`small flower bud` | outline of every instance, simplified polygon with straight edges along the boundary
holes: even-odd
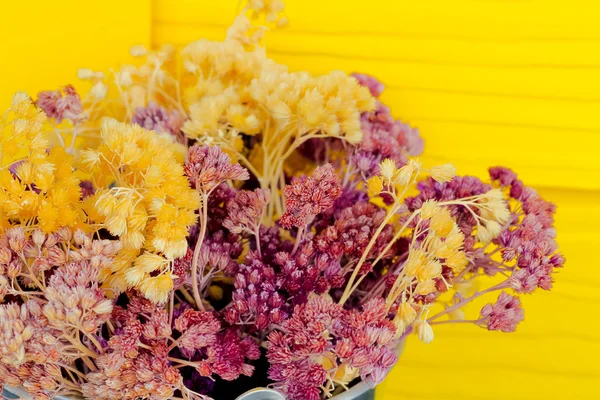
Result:
[[[499,236],[502,230],[502,227],[498,222],[494,221],[488,221],[486,225],[486,227],[492,238],[495,238]]]
[[[486,244],[490,243],[493,238],[492,234],[489,231],[484,225],[478,224],[477,227],[477,232],[476,236],[478,240],[479,241],[484,244]]]
[[[98,82],[91,88],[90,93],[94,98],[98,100],[102,100],[105,99],[107,94],[108,90],[107,86],[102,82]]]
[[[442,164],[444,165],[435,166],[430,169],[430,173],[432,178],[436,181],[442,183],[449,182],[453,179],[456,174],[456,168],[451,164]]]
[[[380,174],[383,178],[389,182],[392,181],[393,178],[397,171],[398,170],[394,161],[390,159],[385,159],[379,164],[380,170]]]
[[[14,279],[21,273],[22,269],[21,263],[19,261],[15,260],[8,265],[7,272],[7,276],[12,279]]]
[[[0,251],[0,264],[9,264],[11,260],[12,256],[10,250],[6,248],[1,248]]]
[[[431,343],[434,338],[434,334],[433,330],[428,322],[424,320],[418,320],[415,324],[415,330],[418,337],[421,341],[427,344]]]
[[[79,68],[77,72],[77,77],[82,80],[87,80],[92,79],[95,75],[95,74],[91,69],[83,68]]]
[[[401,318],[405,325],[409,325],[410,324],[415,320],[416,316],[417,315],[415,310],[411,304],[407,302],[402,302],[399,307],[398,310],[398,316]]]
[[[407,164],[398,170],[396,175],[395,176],[394,180],[394,184],[402,186],[404,186],[408,185],[415,171],[415,167],[411,164]]]
[[[121,86],[126,87],[130,86],[133,82],[131,74],[128,68],[116,73],[116,81],[117,85]]]
[[[147,54],[147,50],[144,45],[138,44],[139,45],[135,45],[131,46],[130,50],[130,54],[134,57],[141,57]]]
[[[107,299],[102,301],[95,306],[94,306],[92,310],[97,314],[99,315],[108,314],[112,312],[113,306],[113,302]]]
[[[424,202],[421,208],[421,215],[422,219],[429,219],[433,217],[436,213],[439,207],[436,201],[434,200],[428,200]]]
[[[32,237],[31,235],[33,241],[36,246],[41,247],[46,239],[46,235],[39,229],[35,229],[32,233]]]

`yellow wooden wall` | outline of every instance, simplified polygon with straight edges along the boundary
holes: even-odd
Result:
[[[290,25],[286,30],[269,33],[267,44],[272,57],[295,68],[319,73],[335,69],[366,72],[379,76],[388,87],[382,99],[392,106],[395,115],[419,127],[426,141],[425,163],[452,161],[462,174],[484,175],[487,165],[504,164],[515,168],[522,177],[558,204],[557,224],[560,244],[568,258],[567,268],[558,276],[554,291],[525,297],[526,319],[515,334],[490,333],[470,326],[438,327],[433,344],[424,345],[411,338],[399,363],[378,392],[378,399],[437,400],[502,400],[581,399],[596,398],[600,390],[600,325],[595,312],[600,306],[600,275],[592,254],[600,239],[600,85],[600,1],[590,0],[287,0]],[[227,25],[233,20],[238,0],[57,0],[5,1],[0,9],[0,106],[6,107],[14,90],[38,91],[73,82],[77,67],[106,68],[128,59],[127,48],[131,42],[158,46],[164,43],[182,44],[201,37],[222,38]]]
[[[267,50],[272,57],[294,69],[322,73],[334,69],[366,72],[376,75],[388,85],[382,100],[391,105],[395,115],[419,127],[426,141],[425,163],[453,161],[462,174],[484,175],[488,165],[505,164],[515,168],[524,179],[558,204],[559,241],[568,258],[567,268],[558,276],[554,292],[525,297],[526,319],[515,334],[493,333],[469,326],[446,326],[437,328],[435,341],[426,346],[411,337],[402,358],[378,392],[378,399],[435,400],[524,400],[592,398],[600,392],[600,324],[595,320],[594,309],[600,306],[600,276],[589,252],[599,240],[600,208],[600,69],[600,3],[594,0],[385,0],[287,0],[290,27],[267,35]],[[152,45],[171,43],[179,45],[201,37],[220,39],[234,15],[238,0],[153,0]]]
[[[128,49],[132,43],[150,44],[151,2],[147,0],[54,0],[50,1],[38,0],[0,0],[0,109],[5,110],[10,103],[12,94],[16,91],[25,91],[33,96],[40,90],[53,90],[70,83],[77,84],[76,72],[78,68],[93,68],[104,71],[123,61],[128,61]]]

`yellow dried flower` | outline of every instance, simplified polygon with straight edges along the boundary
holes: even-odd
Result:
[[[171,278],[172,259],[184,256],[187,250],[187,230],[196,220],[195,211],[199,208],[200,200],[197,192],[191,189],[182,167],[168,145],[173,143],[173,139],[142,128],[138,126],[106,121],[101,130],[102,142],[96,150],[85,152],[82,168],[89,172],[97,187],[112,187],[97,191],[94,197],[96,210],[102,217],[104,226],[114,235],[119,237],[123,246],[109,270],[102,271],[101,277],[117,292],[134,286],[150,300],[163,299],[166,294],[159,291],[170,286],[165,281]],[[160,270],[160,279],[149,274]]]
[[[421,208],[421,218],[425,219],[429,219],[434,216],[437,212],[439,207],[436,201],[434,200],[428,200],[423,203],[423,204]]]
[[[468,265],[469,261],[464,251],[458,251],[451,255],[445,259],[445,264],[452,269],[455,274],[462,272],[467,265]]]
[[[51,147],[42,128],[46,118],[43,112],[34,105],[29,97],[23,93],[17,93],[13,99],[12,107],[0,120],[0,168],[0,232],[12,225],[25,225],[29,227],[39,227],[45,232],[53,232],[62,227],[73,227],[84,221],[86,217],[82,210],[80,182],[74,171],[74,157],[62,147]],[[16,177],[11,174],[8,168],[12,165],[15,169]]]
[[[246,8],[252,14],[253,18],[257,18],[263,14],[267,22],[276,22],[278,26],[284,25],[286,21],[282,14],[285,7],[283,0],[248,0]]]
[[[500,189],[493,189],[485,193],[481,202],[484,207],[480,209],[480,214],[485,220],[496,221],[501,224],[506,223],[510,218],[510,211],[504,199],[504,195]]]
[[[392,182],[394,178],[394,176],[397,172],[398,170],[394,161],[390,159],[385,159],[379,164],[380,172],[381,177],[387,181],[388,182]]]
[[[437,236],[442,237],[446,237],[452,230],[455,224],[455,223],[449,212],[447,208],[440,207],[436,213],[431,217],[430,224],[431,229]]]
[[[408,164],[399,169],[396,174],[394,178],[394,184],[402,186],[408,185],[411,180],[413,175],[416,171],[415,165],[412,163],[408,163]]]
[[[423,266],[427,259],[426,253],[420,248],[413,248],[410,252],[404,268],[406,275],[410,277],[416,277],[419,273],[420,270]]]
[[[405,325],[408,325],[412,323],[416,318],[417,314],[415,309],[411,303],[407,302],[402,302],[399,307],[398,310],[398,316],[401,318]]]
[[[436,289],[436,284],[434,280],[426,280],[426,281],[418,283],[415,290],[416,293],[422,295],[426,295],[432,293],[437,290]]]
[[[421,269],[419,270],[417,278],[418,282],[424,282],[436,278],[440,276],[442,271],[442,264],[437,260],[430,260],[425,263]]]
[[[495,238],[499,236],[502,230],[502,227],[498,222],[494,221],[489,221],[486,223],[486,227],[492,238]]]
[[[369,197],[376,197],[380,194],[383,189],[383,182],[380,176],[374,176],[367,180],[368,192]]]
[[[167,301],[169,294],[173,289],[173,276],[169,271],[167,273],[153,277],[148,277],[141,282],[139,289],[148,299],[156,303],[163,303]]]
[[[416,333],[419,339],[424,343],[428,344],[432,342],[434,338],[434,334],[432,329],[430,325],[425,319],[420,319],[415,322],[414,327]]]
[[[452,180],[456,174],[456,168],[451,164],[442,164],[444,165],[435,166],[430,169],[430,174],[433,179],[438,182],[443,183],[448,182]]]

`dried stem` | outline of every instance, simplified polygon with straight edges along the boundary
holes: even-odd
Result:
[[[192,262],[192,288],[194,297],[197,307],[201,310],[205,310],[202,303],[202,299],[200,293],[198,281],[198,270],[199,268],[198,261],[204,237],[206,233],[208,214],[208,194],[202,194],[202,217],[200,221],[200,232],[196,244],[194,251]]]

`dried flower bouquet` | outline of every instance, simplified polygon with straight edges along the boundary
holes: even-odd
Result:
[[[0,383],[23,387],[37,400],[76,395],[92,399],[230,399],[252,386],[270,386],[292,399],[316,400],[330,397],[361,380],[373,386],[382,381],[397,360],[396,345],[412,332],[427,344],[433,340],[435,324],[470,323],[489,330],[512,332],[524,316],[517,294],[552,289],[552,273],[565,264],[555,242],[554,207],[504,167],[491,168],[489,182],[457,174],[451,165],[424,167],[415,157],[424,150],[419,131],[395,119],[379,98],[384,86],[373,77],[335,72],[322,76],[292,71],[268,58],[259,43],[266,24],[283,24],[282,1],[250,0],[222,42],[199,40],[179,51],[169,47],[154,51],[133,47],[140,64],[124,66],[107,78],[100,72],[80,70],[79,77],[92,83],[83,99],[73,87],[39,93],[35,100],[20,92],[14,96],[11,108],[0,120],[3,132],[0,148]],[[488,293],[494,297],[476,315],[463,316],[462,306]],[[476,281],[488,288],[466,294]]]

